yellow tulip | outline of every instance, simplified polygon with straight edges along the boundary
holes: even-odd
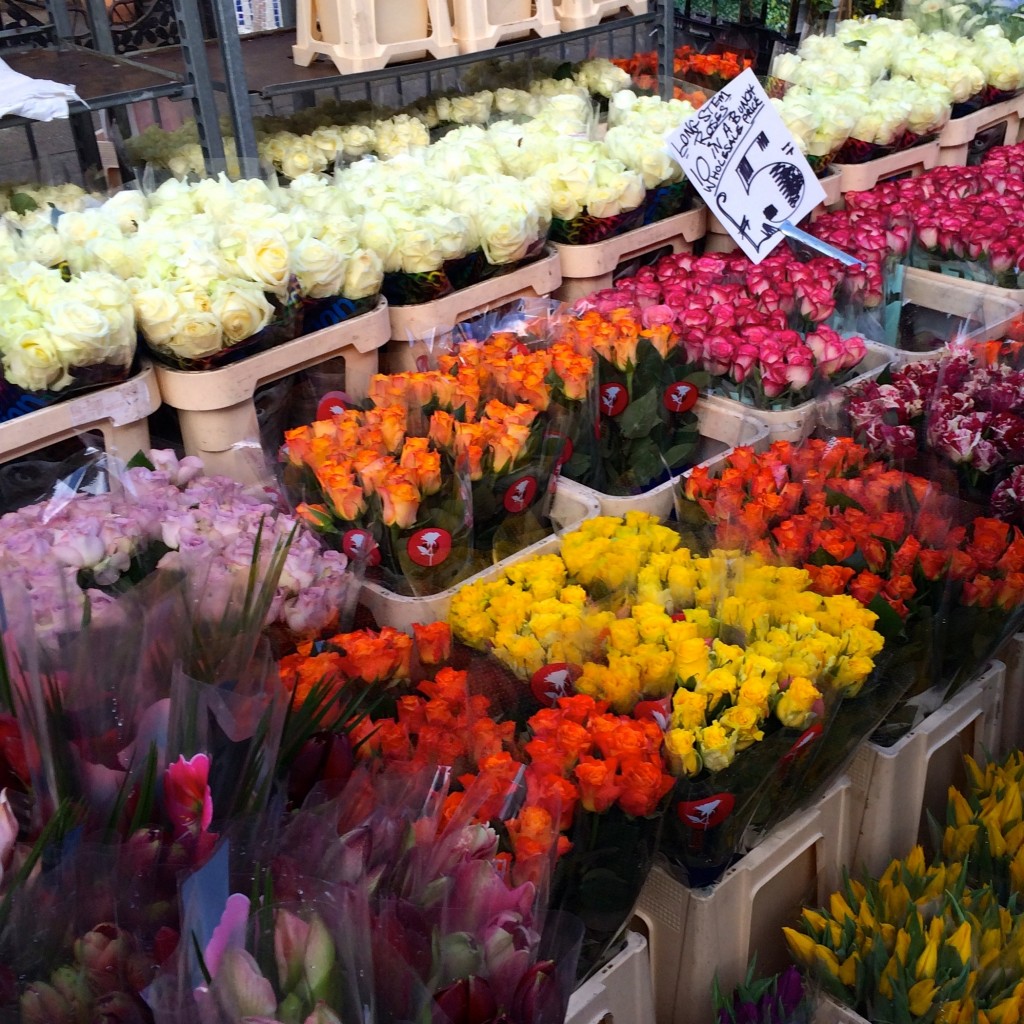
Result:
[[[856,919],[856,915],[840,892],[833,892],[830,898],[830,910],[831,914],[838,922],[842,923],[848,918]]]
[[[925,864],[923,847],[916,845],[904,860],[904,865],[908,873],[915,877],[923,877],[925,872]]]
[[[791,953],[795,958],[806,967],[810,967],[815,963],[817,944],[812,937],[788,927],[783,927],[783,933]]]
[[[840,970],[838,960],[834,952],[823,945],[817,944],[815,948],[815,954],[817,963],[829,973],[834,978],[839,978]]]
[[[955,950],[962,964],[966,965],[971,961],[972,951],[972,930],[969,922],[964,921],[947,940],[946,944]]]
[[[924,949],[917,959],[914,970],[914,977],[919,980],[934,978],[937,969],[940,940],[928,939]]]
[[[903,929],[900,929],[897,934],[896,941],[896,947],[893,955],[900,965],[905,966],[907,962],[911,940],[910,933]]]
[[[829,922],[822,914],[812,909],[804,907],[801,912],[804,922],[818,936],[822,936]]]
[[[908,991],[910,1013],[917,1018],[922,1016],[930,1010],[934,1001],[936,990],[936,984],[930,977],[916,982]]]
[[[852,988],[856,985],[857,967],[861,959],[860,954],[855,952],[848,957],[840,966],[838,976],[840,982],[847,987]]]
[[[980,827],[977,823],[947,827],[943,839],[942,850],[944,856],[951,859],[962,860],[967,857],[973,848]]]
[[[964,825],[974,820],[974,813],[969,804],[965,796],[957,788],[950,786],[948,793],[948,807],[952,812],[955,825],[959,827]]]
[[[1015,990],[1013,995],[1004,999],[994,1006],[987,1008],[986,1013],[990,1024],[1019,1024],[1021,1019],[1020,1000]]]
[[[1020,788],[1016,786],[1009,786],[1000,803],[999,808],[999,822],[1002,830],[1019,823],[1024,815],[1024,804],[1022,800]]]

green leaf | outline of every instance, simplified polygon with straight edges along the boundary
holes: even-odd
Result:
[[[155,466],[141,449],[127,462],[127,468],[143,468],[151,471],[155,471]]]
[[[681,468],[693,453],[695,445],[691,444],[680,444],[676,445],[664,452],[662,456],[667,466],[673,470]]]
[[[860,511],[864,511],[863,506],[853,498],[830,489],[826,487],[825,492],[825,498],[827,507],[832,508],[852,508]]]
[[[573,78],[573,66],[571,62],[564,62],[557,67],[552,76],[556,80],[565,80]]]
[[[38,204],[34,198],[26,193],[16,192],[11,195],[10,200],[10,207],[13,212],[19,215],[39,209]]]
[[[678,380],[687,382],[702,391],[707,389],[711,386],[712,376],[706,371],[702,370],[690,371]]]
[[[652,389],[643,394],[640,398],[633,401],[616,420],[620,431],[624,437],[632,439],[646,438],[660,423],[659,400],[657,392]]]
[[[900,635],[903,631],[904,625],[903,620],[898,614],[881,595],[876,595],[867,606],[869,610],[875,612],[879,619],[874,628],[887,639],[892,639]]]

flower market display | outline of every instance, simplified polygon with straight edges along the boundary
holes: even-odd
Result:
[[[61,478],[0,518],[0,1019],[38,1024],[592,1024],[569,1006],[615,989],[622,955],[645,929],[643,981],[658,989],[658,1024],[793,1024],[855,1011],[873,1024],[1010,1024],[1024,1014],[1022,756],[1004,741],[1023,683],[1018,635],[1024,623],[1024,312],[1013,295],[1021,281],[1024,143],[852,193],[803,227],[861,262],[856,266],[785,243],[760,263],[690,241],[623,262],[609,286],[566,305],[511,288],[498,308],[380,351],[361,385],[285,399],[274,430],[224,443],[245,451],[263,482],[249,485],[207,472],[162,410],[150,423],[155,450],[61,453]],[[676,51],[674,99],[659,99],[656,59],[483,62],[464,73],[461,86],[399,107],[333,100],[256,122],[262,177],[242,177],[225,118],[226,173],[206,177],[199,128],[148,129],[126,143],[140,184],[106,196],[64,185],[1,188],[0,421],[90,390],[91,412],[150,361],[202,376],[303,336],[334,339],[372,310],[425,305],[576,247],[594,246],[688,210],[697,199],[665,140],[706,98],[753,62],[722,47]],[[1012,18],[983,5],[908,4],[908,20],[851,20],[775,59],[767,88],[814,170],[867,160],[935,138],[946,124],[1024,87],[1024,52]],[[913,808],[914,772],[897,773],[923,842],[871,879],[858,863],[824,864],[834,846],[851,860],[873,794],[859,792],[858,756],[894,757],[929,745],[928,795],[942,794],[970,751],[942,823]],[[673,989],[671,942],[719,961],[683,994]],[[1000,694],[957,732],[943,724],[991,673]],[[332,355],[252,385],[243,406],[326,366]],[[751,955],[769,932],[790,968]]]

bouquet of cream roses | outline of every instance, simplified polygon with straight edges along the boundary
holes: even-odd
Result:
[[[0,385],[0,420],[25,413],[83,388],[124,378],[130,370],[135,354],[136,338],[131,296],[123,282],[109,274],[91,272],[68,278],[58,270],[37,263],[26,262],[9,265],[0,286],[0,359],[3,369],[3,381]]]

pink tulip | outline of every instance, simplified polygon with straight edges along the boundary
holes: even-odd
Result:
[[[187,760],[181,754],[178,761],[168,766],[164,775],[164,798],[167,814],[176,830],[175,838],[207,831],[212,821],[213,812],[212,795],[208,784],[210,764],[210,757],[204,753],[199,753]]]

